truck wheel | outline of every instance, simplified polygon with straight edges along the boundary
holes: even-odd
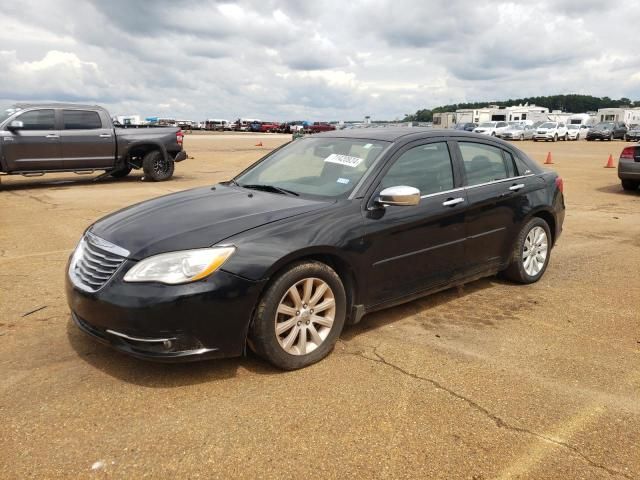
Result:
[[[162,181],[167,180],[173,176],[175,164],[172,158],[165,158],[161,151],[155,150],[147,153],[143,159],[143,169],[145,177],[155,181]]]
[[[640,181],[630,180],[626,179],[622,179],[621,182],[623,189],[632,191],[637,189],[640,185]]]
[[[121,178],[125,177],[131,172],[132,168],[130,167],[126,167],[123,169],[118,170],[111,172],[110,171],[110,175],[115,178]]]

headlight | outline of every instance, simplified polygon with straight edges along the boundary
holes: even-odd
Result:
[[[123,280],[127,282],[158,282],[168,284],[179,284],[193,282],[205,278],[220,268],[224,263],[235,251],[235,247],[230,246],[172,252],[153,256],[141,261],[129,270]]]

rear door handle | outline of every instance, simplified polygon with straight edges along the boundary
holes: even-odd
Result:
[[[59,138],[59,135],[55,134],[49,134],[44,138],[48,138],[53,139]]]
[[[99,137],[102,138],[110,138],[111,136],[111,134],[106,133],[104,134],[100,134]]]
[[[523,184],[516,184],[509,187],[510,192],[511,191],[517,191],[525,187],[525,185]]]
[[[448,199],[441,204],[444,206],[454,206],[463,202],[464,202],[464,198],[460,197],[456,198],[454,198]]]

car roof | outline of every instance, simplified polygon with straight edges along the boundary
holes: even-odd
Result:
[[[437,129],[421,127],[393,127],[391,128],[359,128],[342,130],[338,130],[314,134],[313,137],[347,138],[388,141],[395,142],[401,139],[409,141],[415,139],[438,137],[448,137],[453,136],[458,137],[463,136],[467,136],[471,138],[478,138],[476,134],[459,130],[443,129]]]
[[[37,103],[18,103],[13,105],[13,107],[22,109],[35,108],[76,108],[97,109],[104,110],[104,108],[98,105],[83,104],[75,103],[53,102]]]

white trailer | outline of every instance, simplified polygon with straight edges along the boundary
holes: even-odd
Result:
[[[567,123],[571,125],[579,125],[580,127],[587,126],[593,126],[596,122],[596,115],[587,113],[582,113],[578,114],[573,114],[568,118]]]
[[[640,124],[640,108],[604,108],[597,111],[597,118],[598,122],[623,122],[628,125]]]
[[[443,112],[441,113],[435,113],[433,116],[433,127],[438,128],[453,128],[456,123],[456,112]]]

